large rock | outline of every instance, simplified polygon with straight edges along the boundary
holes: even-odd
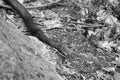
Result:
[[[0,80],[62,80],[62,78],[56,73],[55,68],[55,67],[43,59],[41,59],[43,58],[39,55],[43,53],[42,49],[44,46],[44,44],[40,42],[39,42],[36,38],[37,42],[33,39],[27,36],[26,36],[19,31],[15,26],[9,23],[5,23],[5,21],[1,20],[0,21]]]

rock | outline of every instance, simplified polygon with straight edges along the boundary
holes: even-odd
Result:
[[[42,49],[45,45],[37,40],[37,42],[33,39],[23,34],[18,30],[16,28],[14,25],[7,23],[4,22],[6,21],[0,20],[0,80],[63,80],[57,73],[55,70],[55,67],[43,59],[43,58],[39,55],[43,53],[42,50]],[[37,57],[36,55],[37,53]]]

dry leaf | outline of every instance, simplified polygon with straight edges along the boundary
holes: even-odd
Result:
[[[99,41],[99,46],[102,48],[107,48],[105,49],[111,50],[111,47],[115,47],[116,45],[112,40],[111,42],[105,41],[101,41],[100,43]]]
[[[22,4],[23,4],[24,0],[17,0]]]

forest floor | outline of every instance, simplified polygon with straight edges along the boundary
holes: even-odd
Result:
[[[55,49],[43,43],[36,38],[32,36],[25,34],[29,34],[26,30],[23,22],[19,15],[11,10],[8,6],[3,5],[1,0],[0,17],[1,17],[0,22],[0,80],[120,80],[120,48],[119,44],[120,28],[120,21],[119,23],[120,15],[120,1],[118,0],[61,0],[34,0],[36,1],[30,0],[18,0],[29,12],[32,16],[36,25],[43,30],[48,37],[54,40],[55,43],[61,44],[65,54],[64,56],[59,52]]]

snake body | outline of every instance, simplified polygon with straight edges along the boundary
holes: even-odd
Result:
[[[23,4],[21,4],[16,0],[3,0],[6,4],[12,7],[22,18],[28,30],[28,33],[29,31],[31,35],[36,37],[41,41],[44,43],[45,43],[50,46],[56,48],[59,52],[63,53],[61,49],[61,46],[57,44],[51,39],[47,37],[41,29],[38,29],[37,24],[36,26],[33,20],[33,19],[30,14],[24,6],[21,5]]]

